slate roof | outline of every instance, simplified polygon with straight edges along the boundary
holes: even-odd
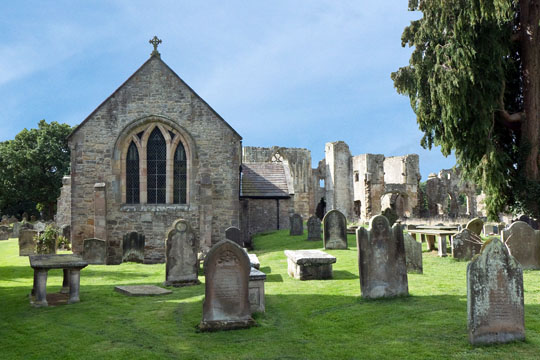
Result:
[[[288,185],[285,166],[287,166],[280,162],[274,163],[266,162],[264,163],[243,163],[242,166],[241,191],[241,197],[246,198],[290,198],[290,193]]]

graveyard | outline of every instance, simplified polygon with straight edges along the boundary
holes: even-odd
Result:
[[[459,261],[451,257],[440,257],[423,244],[423,274],[408,272],[408,296],[370,300],[361,297],[355,234],[348,234],[348,249],[324,249],[323,240],[308,241],[306,230],[301,236],[290,235],[288,229],[259,234],[253,239],[254,251],[260,262],[260,270],[266,273],[265,292],[266,309],[264,313],[253,313],[255,325],[247,329],[212,332],[199,332],[205,294],[205,276],[201,265],[198,278],[202,284],[182,287],[167,287],[172,293],[167,295],[132,297],[113,291],[116,285],[154,285],[162,287],[166,277],[166,264],[143,264],[127,262],[115,266],[89,265],[80,272],[80,302],[68,305],[49,303],[48,307],[37,308],[30,306],[28,296],[32,286],[32,270],[26,256],[19,256],[17,238],[0,242],[0,297],[1,317],[0,336],[3,340],[0,350],[3,358],[78,359],[112,358],[119,359],[145,358],[226,359],[317,359],[446,358],[450,359],[537,358],[540,344],[540,271],[523,270],[525,328],[526,340],[491,346],[473,346],[469,343],[467,329],[467,295],[466,272],[468,261]],[[309,250],[321,250],[335,257],[332,279],[303,281],[291,278],[287,272],[287,259],[283,250]],[[48,293],[58,292],[62,285],[62,270],[49,270]]]

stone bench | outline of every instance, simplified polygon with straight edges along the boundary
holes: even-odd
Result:
[[[265,312],[265,296],[264,285],[266,278],[266,274],[251,266],[251,268],[249,279],[249,299],[251,312]]]
[[[333,277],[332,272],[332,264],[336,262],[336,257],[319,250],[285,250],[284,252],[287,258],[288,266],[288,275],[296,279],[305,280],[330,279]]]

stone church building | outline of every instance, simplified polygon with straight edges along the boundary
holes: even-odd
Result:
[[[168,227],[179,217],[187,220],[198,235],[201,248],[207,248],[221,239],[227,227],[240,225],[240,209],[239,196],[242,137],[174,72],[161,58],[156,46],[150,58],[74,130],[68,139],[71,152],[71,180],[63,183],[70,183],[71,239],[74,252],[81,252],[84,238],[100,238],[107,242],[107,264],[119,264],[122,260],[122,237],[133,230],[145,235],[144,263],[165,262],[165,239]]]

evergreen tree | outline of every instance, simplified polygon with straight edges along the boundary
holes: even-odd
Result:
[[[406,27],[402,36],[402,45],[415,46],[409,64],[391,75],[398,92],[409,96],[420,130],[424,132],[421,144],[428,149],[437,144],[445,156],[454,151],[457,161],[465,176],[479,184],[487,194],[486,204],[490,218],[505,210],[518,211],[540,218],[540,0],[409,0],[409,10],[422,12],[423,16]]]

